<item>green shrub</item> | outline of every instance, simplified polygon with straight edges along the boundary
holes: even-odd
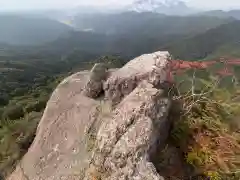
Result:
[[[9,105],[11,106],[7,106],[5,109],[4,107],[4,111],[2,117],[4,119],[8,119],[13,120],[21,118],[24,116],[24,111],[21,105]]]
[[[4,106],[8,104],[9,101],[9,97],[5,96],[7,95],[1,95],[0,93],[0,106]]]
[[[211,180],[222,180],[222,179],[219,173],[214,171],[209,171],[204,174]]]
[[[39,99],[41,100],[38,100],[34,102],[29,103],[26,107],[25,110],[27,113],[34,112],[32,111],[38,112],[42,112],[40,111],[44,110],[45,106],[46,106],[47,100],[43,99]]]
[[[0,108],[0,120],[2,116],[3,115],[4,109],[2,108]]]
[[[1,143],[0,144],[0,171],[4,177],[6,176],[13,171],[15,167],[24,154],[26,153],[33,140],[34,139],[37,126],[42,114],[40,113],[30,113],[23,118],[15,120],[10,120],[6,119],[1,121],[0,136]]]
[[[191,149],[193,150],[189,151],[186,157],[186,162],[191,165],[195,167],[203,166],[207,164],[210,160],[211,161],[210,157],[210,153],[207,152],[200,149]]]

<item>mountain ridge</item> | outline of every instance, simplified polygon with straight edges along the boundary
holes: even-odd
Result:
[[[137,0],[133,2],[128,9],[129,10],[135,11],[138,12],[153,12],[162,13],[168,15],[187,15],[196,12],[196,10],[187,6],[187,5],[184,1],[176,0]]]
[[[236,19],[239,20],[240,20],[240,10],[236,9],[237,10],[231,10],[227,11],[221,10],[217,10],[207,11],[195,14],[195,16],[211,16],[223,18],[227,18],[231,17]]]
[[[239,38],[238,33],[240,30],[240,20],[235,20],[235,21],[225,24],[219,26],[211,29],[204,33],[191,37],[180,40],[164,47],[162,48],[170,50],[176,58],[186,59],[191,60],[202,59],[207,58],[208,55],[212,54],[216,51],[223,46],[240,42],[240,36]],[[239,45],[235,44],[235,48]]]
[[[2,24],[5,26],[0,26],[0,42],[5,43],[16,45],[36,45],[41,44],[52,41],[52,40],[56,39],[63,34],[72,29],[68,26],[55,20],[50,19],[42,17],[25,15],[16,15],[12,14],[2,15],[4,14],[0,15],[0,24]]]

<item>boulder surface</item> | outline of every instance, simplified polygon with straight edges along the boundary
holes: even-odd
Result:
[[[155,155],[157,147],[164,145],[171,123],[167,118],[171,102],[169,98],[164,96],[164,90],[160,89],[158,85],[166,81],[166,69],[169,59],[169,52],[154,52],[156,53],[143,55],[131,61],[120,69],[108,70],[101,64],[95,65],[92,71],[83,71],[75,74],[65,79],[56,89],[53,93],[47,105],[37,130],[35,139],[28,151],[19,164],[16,169],[8,178],[8,180],[101,180],[123,180],[127,179],[138,180],[163,180],[151,160]],[[98,98],[101,94],[104,97]]]
[[[89,160],[91,156],[91,153],[87,151],[88,132],[97,115],[98,111],[99,102],[82,95],[82,91],[89,77],[90,73],[86,71],[78,73],[66,79],[57,87],[48,103],[43,116],[40,122],[36,133],[36,137],[32,145],[22,160],[14,173],[9,178],[9,180],[62,180],[66,179],[70,180],[81,179],[83,173],[88,166]]]
[[[161,51],[150,54],[145,54],[130,61],[123,67],[116,71],[112,73],[112,74],[107,80],[104,85],[104,88],[106,96],[114,105],[120,102],[122,98],[126,96],[132,92],[138,85],[141,81],[146,80],[155,85],[161,84],[166,81],[167,75],[166,68],[170,59],[170,54],[164,51]]]
[[[169,99],[163,96],[163,91],[156,89],[152,85],[145,81],[143,82],[118,105],[110,118],[104,122],[97,136],[96,147],[94,154],[91,174],[92,178],[99,178],[99,174],[102,174],[100,179],[107,179],[112,180],[127,179],[138,180],[136,179],[157,180],[163,179],[158,174],[150,161],[150,157],[156,152],[156,145],[163,145],[168,135],[168,130],[170,126],[170,122],[166,119],[170,103]],[[87,179],[92,179],[88,177]]]

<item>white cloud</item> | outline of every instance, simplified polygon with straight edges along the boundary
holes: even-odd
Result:
[[[130,0],[0,0],[0,10],[9,9],[9,10],[12,9],[12,10],[17,9],[33,9],[52,8],[63,8],[74,7],[80,5],[95,5],[99,6],[104,5],[120,5],[129,3],[132,0],[128,1]]]
[[[65,8],[72,7],[80,5],[95,5],[99,6],[104,5],[108,5],[117,6],[130,3],[135,0],[0,0],[0,10],[5,10],[10,9],[8,10],[23,9],[30,9],[51,8]],[[186,1],[189,5],[194,7],[201,8],[215,9],[220,8],[224,9],[229,8],[235,8],[240,7],[240,0],[184,0],[182,1]]]
[[[202,8],[211,9],[226,9],[233,8],[231,9],[237,8],[235,9],[240,8],[240,0],[186,0],[190,6]]]

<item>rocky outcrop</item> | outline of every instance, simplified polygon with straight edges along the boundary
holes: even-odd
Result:
[[[118,105],[110,118],[104,122],[99,132],[97,137],[96,150],[93,159],[92,168],[95,168],[95,172],[90,175],[97,179],[98,174],[103,174],[102,179],[116,180],[123,179],[130,179],[135,180],[139,179],[154,180],[162,179],[156,171],[150,161],[150,155],[155,153],[156,144],[163,144],[162,142],[166,139],[170,123],[166,118],[170,103],[168,99],[162,96],[162,91],[152,87],[154,86],[144,81]]]
[[[91,152],[88,151],[88,142],[89,140],[88,133],[93,122],[94,122],[99,110],[99,105],[100,103],[95,100],[82,95],[83,89],[89,77],[90,73],[86,71],[78,73],[66,79],[57,87],[48,103],[43,116],[39,124],[34,142],[20,163],[16,171],[9,179],[14,180],[65,180],[63,179],[74,180],[83,177],[83,173],[89,164],[89,160],[91,156]],[[16,175],[15,173],[22,174],[24,175]]]
[[[106,82],[104,86],[105,94],[106,92],[106,97],[110,100],[115,104],[119,103],[123,97],[124,97],[133,91],[141,81],[146,80],[155,85],[161,84],[161,83],[165,82],[167,77],[167,73],[165,69],[170,59],[170,55],[169,53],[164,51],[165,52],[157,52],[150,54],[145,54],[132,60],[123,67],[112,74],[111,76]]]
[[[83,93],[88,97],[93,98],[97,98],[103,91],[103,83],[106,79],[108,74],[106,65],[102,63],[97,63],[99,64],[95,64],[90,73],[89,79],[88,80],[84,88],[84,89]]]
[[[163,178],[157,173],[156,169],[151,161],[155,154],[156,148],[163,145],[168,135],[169,127],[171,123],[167,117],[171,101],[166,97],[158,85],[166,81],[166,74],[165,70],[169,57],[169,52],[158,52],[141,56],[131,61],[121,69],[107,71],[102,63],[95,65],[91,72],[85,71],[75,74],[67,78],[57,87],[49,101],[38,127],[35,140],[29,150],[8,180],[87,180],[97,179],[116,180],[126,179],[139,180],[162,180]],[[105,98],[93,99],[105,94]]]

